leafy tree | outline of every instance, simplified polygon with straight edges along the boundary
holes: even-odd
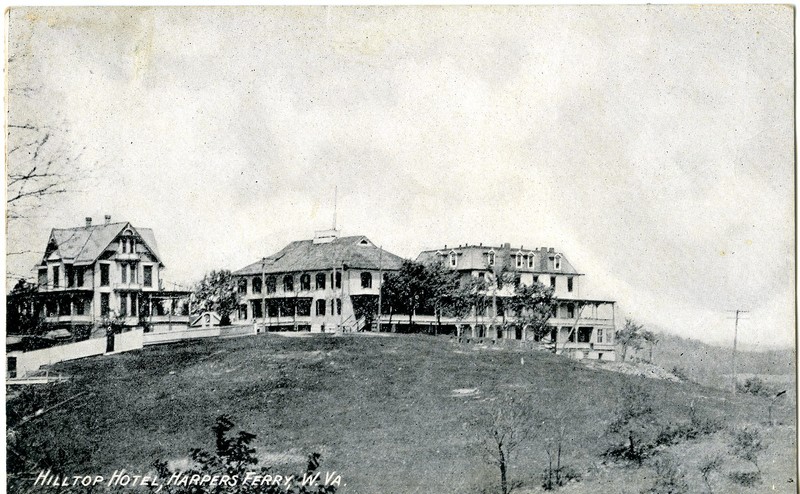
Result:
[[[41,313],[37,295],[38,288],[37,285],[30,283],[23,279],[20,279],[13,288],[6,299],[7,309],[7,327],[9,333],[17,334],[34,335],[44,333],[44,320]]]
[[[163,492],[167,494],[280,494],[331,494],[336,492],[336,485],[324,485],[317,482],[312,485],[303,485],[303,475],[295,475],[289,485],[260,484],[245,480],[253,478],[253,474],[265,476],[271,473],[270,468],[265,466],[255,470],[259,460],[256,454],[256,448],[251,445],[256,436],[243,430],[233,437],[228,434],[233,428],[233,423],[228,416],[219,416],[212,428],[215,439],[215,450],[211,452],[198,448],[190,450],[190,457],[196,466],[190,470],[180,472],[181,477],[197,475],[210,480],[199,485],[184,485],[177,481],[167,486],[166,481],[176,473],[170,470],[165,460],[155,460],[154,465],[161,481],[161,486],[151,486],[151,492]],[[305,477],[313,477],[320,464],[320,455],[316,453],[309,456]],[[216,476],[221,481],[215,482],[209,481]],[[222,477],[227,476],[227,481],[223,484]],[[235,478],[236,482],[230,482]]]
[[[651,331],[647,330],[643,330],[641,333],[641,339],[648,344],[649,354],[648,362],[652,363],[653,357],[653,353],[654,347],[658,344],[659,340],[657,334]]]
[[[390,275],[384,283],[385,291],[384,299],[391,308],[392,312],[407,314],[409,318],[409,327],[413,329],[413,315],[420,309],[426,306],[435,295],[432,287],[429,270],[425,265],[409,260],[405,260],[399,271]]]
[[[450,315],[455,307],[459,303],[458,299],[460,294],[460,275],[456,272],[450,269],[440,261],[425,265],[426,270],[425,279],[425,283],[429,294],[428,305],[432,308],[437,319],[437,324],[438,332],[441,328],[441,319],[444,314]]]
[[[637,323],[631,319],[627,319],[622,330],[618,330],[615,335],[617,344],[619,344],[622,348],[622,360],[626,361],[627,352],[629,348],[638,349],[642,348],[643,334],[643,325]]]
[[[536,340],[541,339],[549,330],[547,322],[553,313],[555,303],[552,287],[547,287],[540,283],[534,283],[530,285],[517,285],[513,295],[507,300],[507,306],[516,316],[517,324],[523,327],[528,327]]]
[[[222,325],[226,325],[230,323],[230,314],[234,312],[237,308],[239,303],[239,297],[237,287],[237,281],[232,275],[230,270],[220,270],[207,273],[201,281],[197,283],[194,289],[194,296],[197,303],[194,307],[196,313],[207,311],[216,311],[220,316]]]

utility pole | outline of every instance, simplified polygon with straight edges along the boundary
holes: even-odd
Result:
[[[732,391],[735,395],[737,391],[737,375],[736,356],[737,352],[738,330],[738,323],[740,319],[740,314],[748,313],[750,311],[737,309],[735,310],[729,310],[728,312],[734,313],[735,326],[734,335],[733,347],[732,362]]]
[[[380,333],[381,331],[382,302],[382,285],[383,281],[382,264],[382,245],[379,248],[379,268],[378,287],[379,291],[378,304],[378,312],[377,316],[378,320],[377,325],[377,332]]]
[[[266,334],[266,314],[267,310],[266,303],[266,289],[267,291],[266,282],[266,256],[262,260],[261,286],[262,302],[261,300],[262,319],[263,329]],[[256,330],[257,334],[258,332],[257,328]]]

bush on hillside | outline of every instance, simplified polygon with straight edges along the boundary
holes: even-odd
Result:
[[[654,465],[656,472],[656,479],[654,485],[649,489],[641,492],[648,494],[682,494],[689,491],[689,487],[684,474],[681,470],[676,459],[670,455],[663,455],[655,460]]]
[[[775,394],[775,390],[768,386],[766,382],[762,379],[757,377],[752,377],[747,379],[746,379],[744,383],[737,383],[737,392],[741,393],[750,394],[757,396],[770,396]]]
[[[276,476],[269,467],[263,466],[257,470],[258,459],[255,448],[250,443],[257,437],[253,434],[242,431],[232,437],[227,434],[234,426],[228,416],[219,416],[212,428],[215,436],[215,450],[210,452],[197,448],[190,450],[190,458],[195,465],[192,470],[173,472],[164,460],[155,460],[154,466],[162,483],[157,486],[151,486],[151,491],[167,494],[259,494],[332,494],[336,492],[336,485],[324,485],[319,482],[313,485],[303,485],[303,478],[313,477],[320,464],[320,455],[316,453],[310,454],[305,474],[295,475],[289,484],[261,483],[252,480],[248,483],[246,479],[253,479],[255,473],[263,480],[268,475]],[[182,479],[190,479],[194,476],[207,481],[199,483],[181,482]],[[167,485],[168,480],[177,475],[178,481]]]

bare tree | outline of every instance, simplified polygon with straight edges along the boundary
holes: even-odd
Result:
[[[485,427],[481,445],[487,461],[491,464],[497,465],[500,471],[500,489],[502,494],[508,494],[509,490],[508,470],[513,456],[521,444],[529,439],[535,432],[536,424],[530,406],[522,400],[515,397],[506,397],[500,399],[490,415]]]
[[[37,79],[35,67],[40,62],[29,48],[29,39],[24,33],[23,23],[10,22],[9,31],[19,29],[21,32],[9,37],[8,80],[7,145],[6,149],[7,175],[7,220],[30,217],[37,209],[51,205],[56,197],[76,190],[78,183],[87,179],[91,172],[83,156],[86,146],[77,144],[68,121],[60,116],[60,112],[44,103],[53,97],[51,91]]]

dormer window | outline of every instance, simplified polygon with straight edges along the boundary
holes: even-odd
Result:
[[[451,251],[449,255],[449,263],[451,267],[455,268],[457,265],[457,256],[456,252],[452,251]]]
[[[523,266],[523,254],[520,252],[519,251],[516,255],[516,267],[518,268],[522,268]]]
[[[535,265],[535,254],[532,252],[531,251],[528,255],[528,268],[533,269]]]
[[[487,255],[487,264],[490,268],[491,267],[495,265],[495,254],[494,250],[490,250]]]
[[[560,270],[561,268],[561,255],[559,254],[555,256],[554,263],[554,270]]]

